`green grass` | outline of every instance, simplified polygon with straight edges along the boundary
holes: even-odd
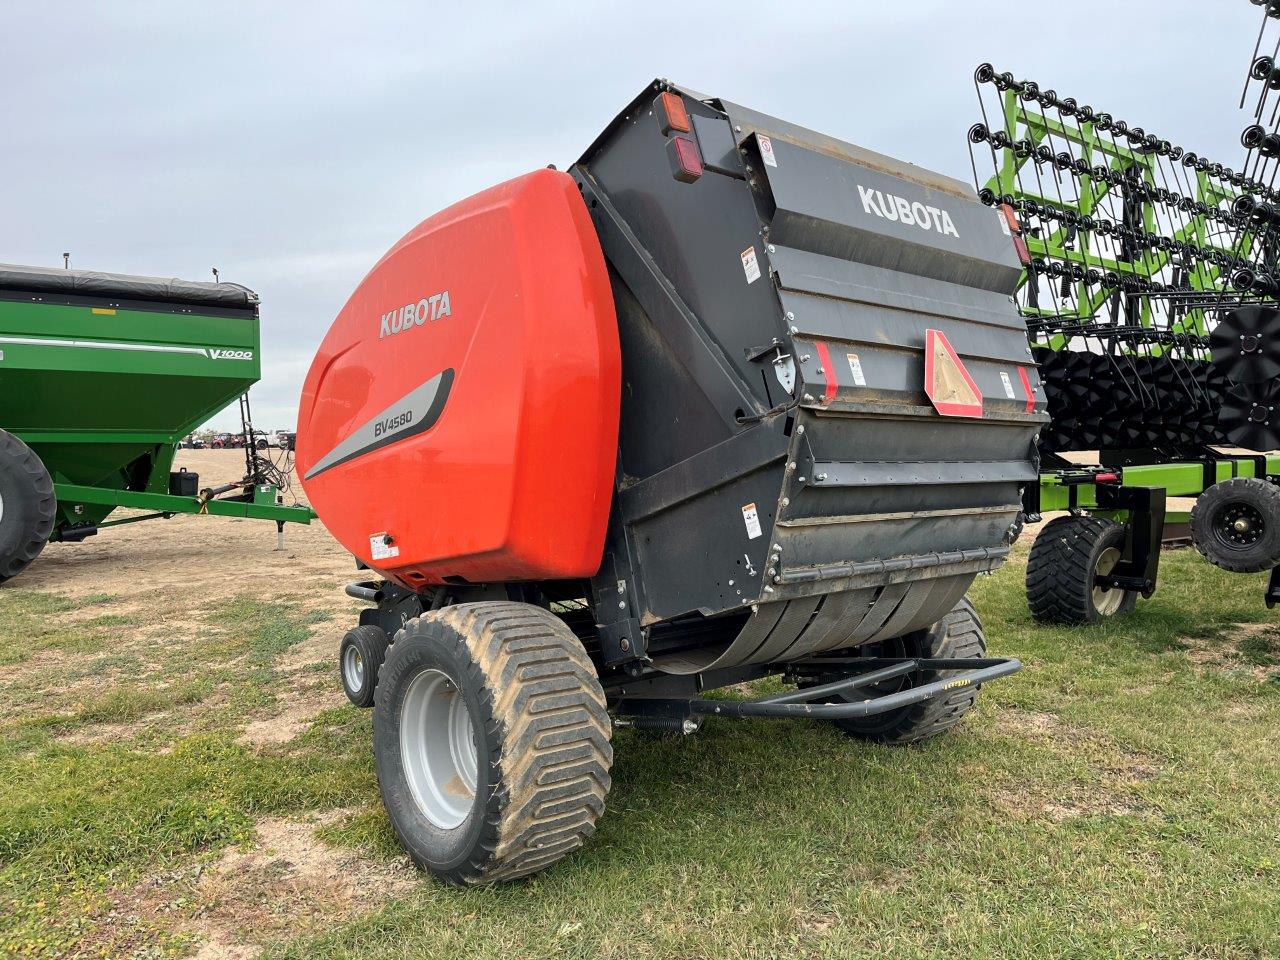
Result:
[[[1025,670],[984,690],[979,709],[951,735],[916,749],[891,749],[855,743],[820,723],[711,720],[697,736],[681,739],[619,731],[609,808],[589,846],[539,877],[495,889],[456,891],[423,879],[387,898],[370,889],[356,911],[301,919],[290,942],[266,944],[276,958],[532,957],[711,958],[770,957],[1273,957],[1280,953],[1280,641],[1261,599],[1265,577],[1228,576],[1185,552],[1164,555],[1161,591],[1128,618],[1090,630],[1047,629],[1030,623],[1022,596],[1020,561],[977,583],[973,592],[994,652],[1021,657]],[[55,956],[102,936],[102,911],[120,889],[248,841],[259,818],[341,810],[317,835],[376,866],[400,857],[378,799],[369,758],[369,714],[345,707],[319,714],[306,734],[271,750],[253,750],[235,741],[246,712],[284,701],[277,664],[318,622],[296,604],[270,605],[243,600],[190,624],[190,642],[146,678],[132,668],[140,649],[110,642],[107,652],[58,648],[59,665],[108,684],[87,697],[61,691],[42,659],[0,695],[0,955]],[[34,622],[67,609],[11,590],[0,592],[0,661],[28,642]],[[178,924],[157,913],[128,950],[190,951]],[[64,734],[107,723],[138,723],[137,733],[103,744],[70,743]],[[197,716],[196,730],[156,734],[149,717]],[[124,627],[108,615],[82,627],[89,636],[113,637]]]

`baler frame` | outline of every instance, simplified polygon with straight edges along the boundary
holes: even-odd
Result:
[[[577,626],[566,617],[566,604],[535,596],[536,585],[508,584],[484,588],[484,598],[528,602],[538,599],[569,623],[587,644],[598,635],[600,643],[590,646],[611,713],[627,725],[691,732],[704,717],[839,720],[876,716],[998,679],[1021,670],[1020,660],[1008,657],[957,658],[817,656],[794,662],[755,664],[688,675],[657,674],[635,659],[623,667],[608,664],[603,611],[593,611],[587,603],[579,608],[589,615]],[[360,626],[374,626],[393,638],[402,626],[426,612],[480,596],[472,589],[455,596],[450,588],[440,588],[427,605],[420,595],[383,580],[349,583],[345,591],[351,598],[373,604],[360,612]],[[797,683],[800,689],[749,700],[733,700],[703,697],[702,692],[778,675],[787,683]],[[831,699],[898,679],[911,684],[906,689],[874,692],[858,701],[831,703]],[[918,682],[923,671],[948,671],[945,677],[925,683]]]
[[[1046,419],[1023,322],[1009,304],[1021,271],[1010,236],[964,183],[659,79],[626,106],[566,174],[539,170],[474,196],[419,224],[377,264],[326,334],[304,387],[298,465],[311,502],[372,579],[346,589],[368,606],[344,637],[337,658],[345,694],[354,705],[374,709],[374,760],[390,823],[414,862],[451,882],[469,884],[524,876],[557,860],[593,832],[608,790],[613,724],[691,734],[704,716],[830,720],[849,736],[885,744],[913,744],[951,730],[975,704],[980,686],[1018,671],[1017,659],[990,657],[981,621],[965,595],[975,577],[1000,567],[1018,533],[1022,485],[1037,478],[1034,436]],[[415,303],[424,273],[447,281],[458,324],[421,324],[417,348],[404,357],[366,333],[372,303]],[[797,687],[744,700],[712,692],[765,677]],[[497,239],[471,225],[500,207],[520,229]],[[518,270],[502,310],[492,304],[493,275]],[[540,347],[567,341],[593,348],[561,359]],[[435,383],[445,368],[456,387],[438,407]],[[383,491],[416,485],[419,495],[389,501]],[[563,450],[566,434],[582,448],[572,461]],[[591,431],[618,418],[616,438]],[[514,382],[545,392],[498,389]]]

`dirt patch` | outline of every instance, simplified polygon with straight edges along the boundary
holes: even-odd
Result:
[[[1094,773],[1090,780],[1051,782],[1030,779],[1021,783],[1007,783],[994,789],[991,796],[996,807],[1014,816],[1060,822],[1091,815],[1112,816],[1146,815],[1146,811],[1134,789],[1139,784],[1157,777],[1163,768],[1159,758],[1123,747],[1101,733],[1067,723],[1055,714],[1012,708],[1000,711],[995,721],[996,729],[1008,735],[1031,741],[1051,753],[1070,754],[1086,760]]]
[[[350,811],[336,810],[301,821],[276,818],[261,820],[249,845],[225,851],[212,863],[194,863],[156,875],[108,895],[81,930],[75,957],[129,957],[158,955],[157,948],[194,950],[196,960],[252,960],[266,947],[324,925],[347,919],[415,886],[421,879],[406,857],[379,863],[328,845],[315,837],[315,830],[350,815]]]
[[[329,610],[332,619],[313,626],[310,635],[304,640],[294,646],[276,661],[276,669],[283,673],[293,673],[310,670],[318,664],[331,664],[336,675],[339,648],[344,635],[358,620],[357,611],[344,608]]]
[[[1280,673],[1280,628],[1273,622],[1232,624],[1213,637],[1185,638],[1185,656],[1199,667],[1249,674],[1260,683],[1274,680]]]
[[[274,716],[249,722],[238,739],[240,743],[256,747],[264,747],[285,743],[306,732],[314,718],[325,710],[341,706],[346,701],[336,683],[326,682],[323,686],[306,690],[289,692],[283,698],[287,704],[284,710]]]
[[[996,716],[996,726],[1002,732],[1037,739],[1059,739],[1068,728],[1058,716],[1049,713],[1013,708],[1009,708],[1000,711]]]
[[[316,829],[344,817],[346,811],[333,811],[305,822],[273,818],[259,822],[253,844],[247,849],[227,851],[195,884],[196,907],[186,928],[202,942],[196,955],[199,960],[248,960],[258,954],[264,945],[276,943],[315,927],[348,918],[390,897],[408,891],[421,881],[406,857],[384,864],[326,844],[315,836]]]
[[[1091,784],[1075,782],[1046,783],[1034,780],[1016,788],[1002,787],[992,792],[992,801],[997,808],[1012,816],[1025,819],[1045,819],[1057,823],[1087,816],[1133,816],[1143,811],[1141,806],[1104,783]]]

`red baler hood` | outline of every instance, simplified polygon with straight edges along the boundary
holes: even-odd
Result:
[[[542,169],[479,193],[425,220],[394,246],[367,275],[334,321],[309,370],[300,403],[296,462],[307,496],[331,533],[362,562],[411,589],[457,577],[472,582],[552,579],[591,576],[600,564],[617,456],[620,367],[617,323],[606,265],[589,215],[574,180],[562,172]]]

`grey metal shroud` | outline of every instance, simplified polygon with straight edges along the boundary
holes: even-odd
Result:
[[[609,265],[618,317],[623,370],[618,486],[601,572],[591,583],[604,664],[643,660],[666,673],[689,674],[788,661],[896,637],[939,621],[962,597],[974,576],[1002,564],[1019,521],[1020,486],[1036,476],[1035,434],[1047,418],[1023,323],[1010,301],[1022,269],[1001,219],[960,182],[767,116],[658,81],[641,93],[605,130],[570,171],[581,187]],[[929,329],[946,335],[983,396],[981,418],[942,417],[926,397],[924,344]],[[706,166],[692,184],[674,179],[652,103],[664,89],[682,96]]]

